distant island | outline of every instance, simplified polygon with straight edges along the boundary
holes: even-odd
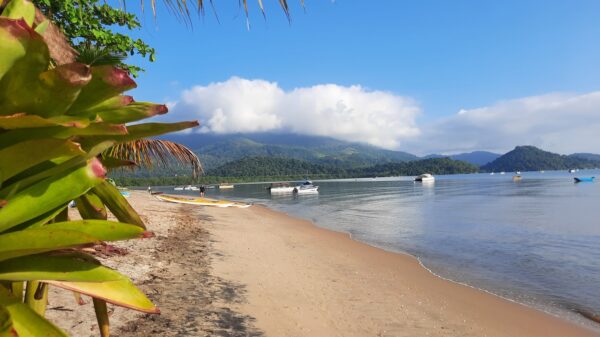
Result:
[[[508,171],[527,171],[550,170],[561,170],[578,169],[595,168],[600,167],[600,161],[593,160],[594,156],[600,157],[597,155],[583,154],[562,155],[542,150],[533,146],[517,146],[516,148],[491,162],[481,167],[482,171],[491,172]]]
[[[284,180],[298,180],[308,176],[313,179],[401,176],[411,176],[423,173],[442,174],[455,174],[481,172],[557,170],[600,167],[600,155],[591,153],[577,153],[569,155],[562,155],[545,151],[532,146],[518,146],[513,150],[503,155],[486,151],[477,151],[448,155],[432,154],[421,157],[406,152],[388,150],[369,145],[338,140],[328,137],[282,134],[259,133],[253,134],[219,135],[209,134],[177,135],[168,138],[191,148],[201,158],[206,174],[199,179],[197,183],[242,182]],[[175,166],[167,168],[158,168],[152,171],[142,170],[113,172],[111,176],[121,185],[179,185],[192,183],[188,168]]]

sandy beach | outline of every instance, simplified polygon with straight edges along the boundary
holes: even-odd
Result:
[[[106,264],[130,276],[161,309],[161,315],[147,315],[120,308],[111,308],[112,333],[116,336],[450,336],[600,336],[599,334],[566,321],[483,292],[438,278],[427,271],[411,256],[387,252],[352,240],[348,235],[319,228],[311,223],[256,205],[246,209],[202,207],[161,202],[143,192],[133,192],[130,201],[146,221],[148,229],[157,234],[154,238],[116,244],[128,250],[128,255],[109,257]],[[52,290],[47,316],[74,336],[98,336],[91,303],[80,308],[66,291]]]

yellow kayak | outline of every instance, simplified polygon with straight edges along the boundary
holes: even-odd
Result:
[[[178,196],[160,194],[154,196],[162,201],[184,204],[189,204],[206,206],[227,207],[231,207],[246,208],[252,206],[249,204],[243,203],[225,200],[221,200],[204,198],[198,198]]]

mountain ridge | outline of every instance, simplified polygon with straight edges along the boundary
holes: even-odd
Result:
[[[499,157],[495,160],[481,167],[482,170],[490,172],[499,171],[526,171],[549,170],[565,170],[579,168],[594,168],[600,166],[600,161],[595,161],[571,155],[562,155],[542,150],[534,146],[527,145],[525,146],[516,146],[514,149]]]

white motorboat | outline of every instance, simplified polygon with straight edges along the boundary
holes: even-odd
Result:
[[[181,187],[175,187],[174,190],[179,191],[185,190],[184,189],[184,187],[183,187],[179,186]]]
[[[422,174],[416,177],[415,177],[414,181],[417,182],[431,182],[435,181],[435,177],[432,175],[428,173],[424,173],[426,174]]]
[[[283,194],[294,193],[295,186],[291,186],[287,183],[282,183],[284,182],[280,183],[273,183],[267,188],[271,194]]]
[[[297,186],[293,189],[293,192],[299,194],[311,194],[318,193],[318,186],[313,185],[313,184],[310,180],[306,180],[301,184]]]

